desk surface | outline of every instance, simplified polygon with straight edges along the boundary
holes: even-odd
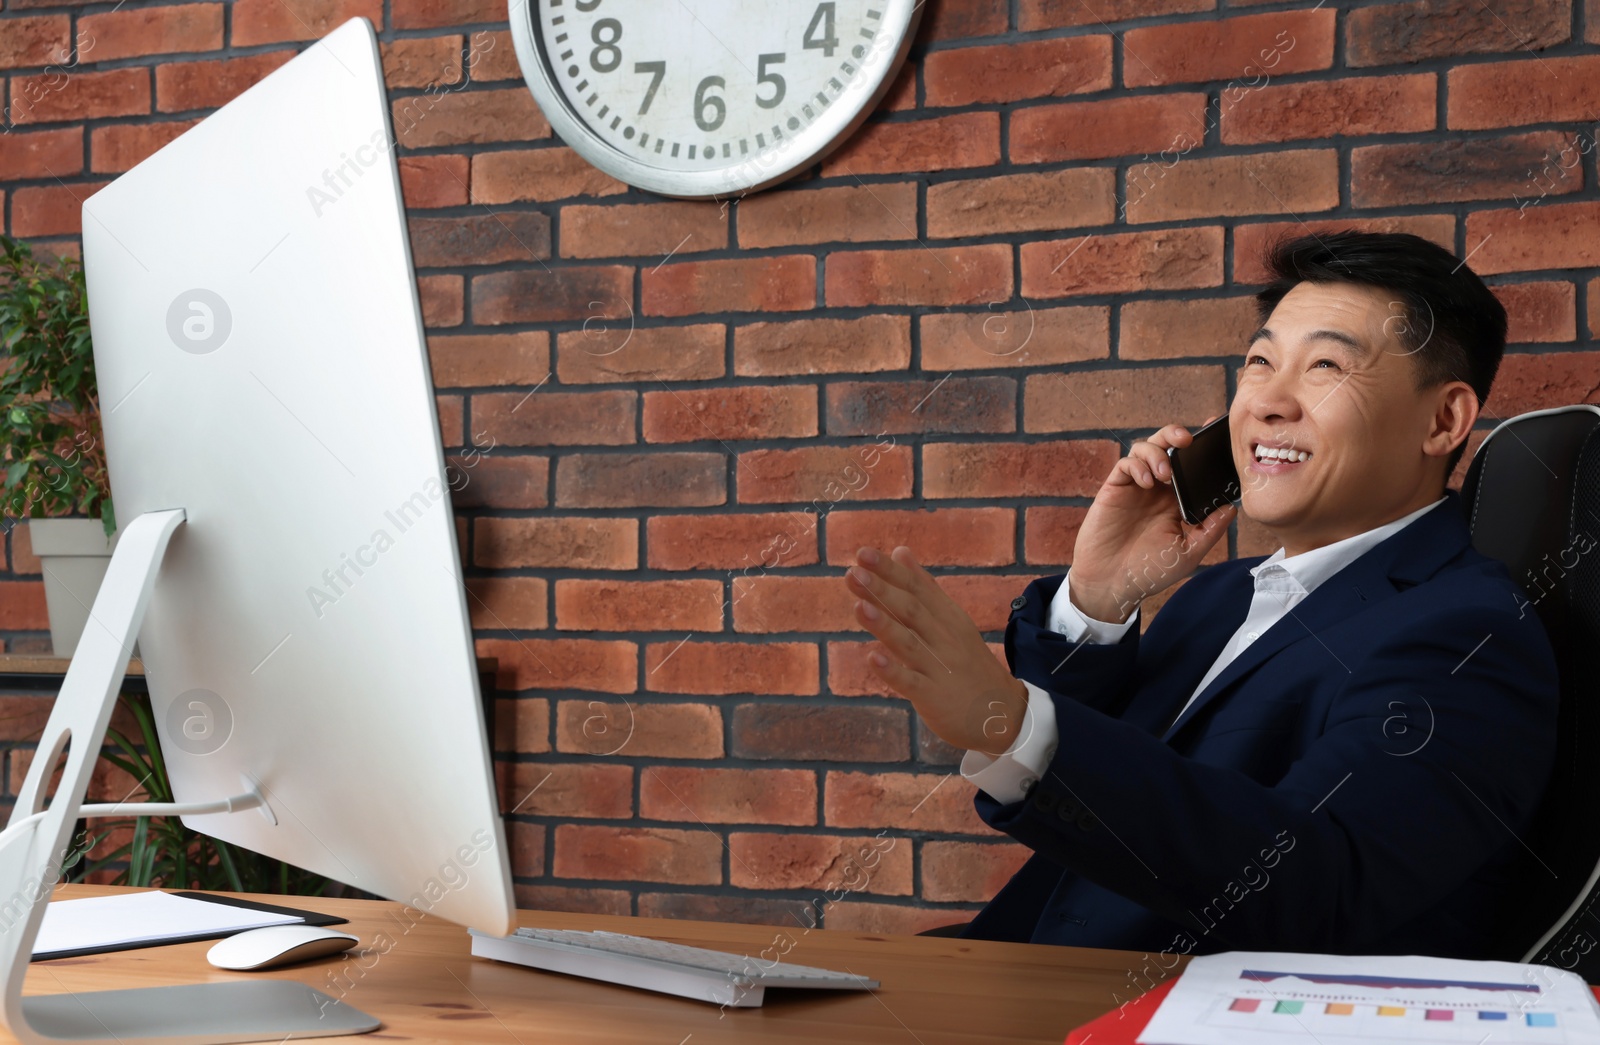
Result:
[[[734,1009],[473,958],[466,929],[429,917],[408,926],[397,903],[303,897],[287,903],[346,917],[362,945],[339,958],[323,959],[267,973],[243,974],[214,969],[203,958],[212,940],[32,964],[24,993],[43,994],[267,977],[299,979],[384,1021],[374,1034],[315,1040],[333,1042],[415,1041],[523,1045],[566,1043],[681,1045],[770,1042],[840,1045],[1047,1043],[1059,1045],[1068,1030],[1112,1009],[1130,994],[1128,969],[1138,970],[1145,957],[1137,953],[828,930],[761,926],[532,911],[519,912],[521,926],[605,929],[766,957],[853,971],[882,981],[877,992],[770,991],[762,1008]],[[105,886],[61,885],[56,900],[126,891]],[[265,902],[285,902],[285,897],[258,896]]]

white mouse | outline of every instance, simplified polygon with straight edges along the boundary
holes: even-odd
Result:
[[[300,924],[287,924],[260,928],[237,933],[216,943],[207,953],[208,960],[213,966],[238,971],[261,970],[342,952],[359,943],[358,937],[327,928]]]

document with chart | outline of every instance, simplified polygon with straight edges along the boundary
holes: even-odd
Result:
[[[1379,1045],[1422,1042],[1575,1045],[1600,1045],[1600,1008],[1588,986],[1575,974],[1547,966],[1406,956],[1369,957],[1265,952],[1230,952],[1193,959],[1136,1041],[1143,1045],[1269,1045],[1297,1041],[1324,1045],[1357,1039]]]

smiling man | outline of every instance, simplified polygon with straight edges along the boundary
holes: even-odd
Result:
[[[978,813],[1034,854],[962,934],[968,937],[1183,953],[1246,949],[1516,958],[1514,878],[1526,856],[1519,837],[1541,798],[1553,763],[1558,695],[1555,657],[1542,626],[1503,565],[1473,550],[1459,493],[1446,489],[1504,352],[1506,313],[1478,277],[1442,248],[1414,236],[1345,231],[1280,242],[1267,258],[1272,280],[1257,296],[1263,325],[1243,348],[1228,420],[1245,513],[1282,543],[1275,553],[1196,569],[1237,511],[1229,505],[1191,527],[1180,518],[1165,449],[1189,444],[1188,430],[1172,424],[1133,444],[1099,489],[1078,533],[1069,571],[1032,582],[1014,602],[1005,641],[1009,671],[991,655],[976,627],[903,546],[887,556],[865,547],[847,576],[858,620],[883,646],[868,660],[944,740],[968,750],[960,770],[978,786]],[[1142,633],[1140,601],[1186,578]]]

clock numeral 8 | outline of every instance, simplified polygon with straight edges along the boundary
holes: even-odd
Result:
[[[620,22],[613,18],[602,18],[595,22],[591,30],[591,38],[596,45],[590,55],[590,65],[597,72],[613,72],[621,63],[621,52],[617,44],[623,34]],[[609,52],[609,57],[602,60],[602,52]]]

